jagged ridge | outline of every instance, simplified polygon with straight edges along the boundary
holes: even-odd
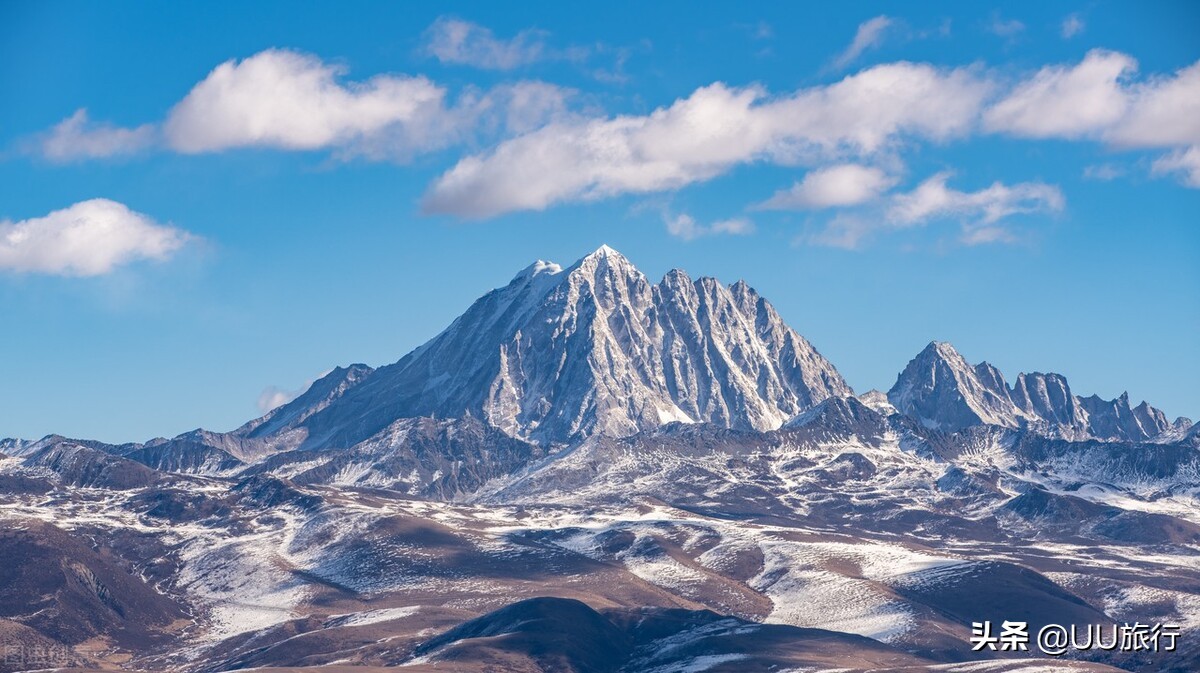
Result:
[[[1054,373],[1021,373],[1011,387],[997,368],[986,362],[971,366],[951,344],[934,341],[908,363],[886,397],[896,409],[930,428],[951,431],[977,425],[992,425],[1011,428],[1027,428],[1040,434],[1074,440],[1096,439],[1126,441],[1144,441],[1157,438],[1176,439],[1184,435],[1192,423],[1185,417],[1169,423],[1164,413],[1145,402],[1133,407],[1126,392],[1115,400],[1106,401],[1095,395],[1085,398],[1074,395],[1065,377]]]
[[[314,384],[321,407],[314,409],[307,400],[246,427],[245,436],[281,435],[301,429],[303,448],[348,447],[364,441],[399,418],[426,416],[445,418],[475,416],[515,438],[542,443],[567,443],[597,433],[621,437],[674,421],[712,423],[726,427],[764,430],[778,428],[793,416],[827,398],[852,394],[837,370],[802,337],[784,323],[774,308],[743,281],[727,288],[712,278],[691,279],[681,270],[672,271],[654,285],[624,257],[605,245],[566,269],[540,261],[519,273],[509,284],[483,296],[441,334],[392,365]]]

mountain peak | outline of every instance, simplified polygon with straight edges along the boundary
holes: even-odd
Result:
[[[602,259],[607,260],[619,260],[628,263],[628,259],[618,251],[606,244],[602,244],[601,246],[581,259],[581,262],[594,259],[598,260]]]
[[[693,282],[689,275],[683,269],[675,268],[668,271],[660,282],[658,286],[677,292],[687,287],[690,293]]]
[[[751,296],[755,297],[759,296],[756,290],[752,287],[743,279],[739,279],[729,286],[730,292],[736,296]]]
[[[351,445],[382,431],[397,419],[418,417],[461,418],[468,414],[514,438],[541,443],[573,442],[593,434],[624,436],[676,421],[711,423],[729,428],[769,430],[829,397],[853,394],[835,368],[780,318],[765,300],[744,301],[712,278],[690,281],[683,271],[673,271],[656,286],[622,255],[605,244],[564,271],[550,262],[535,262],[510,283],[481,297],[439,335],[395,363],[368,374],[352,386],[339,387],[337,399],[321,396],[328,404],[307,415],[288,415],[288,423],[270,422],[270,430],[296,427],[305,448]],[[753,293],[743,284],[738,295]]]
[[[998,371],[985,363],[973,368],[949,342],[933,341],[909,363],[887,395],[888,399],[899,411],[915,418],[928,427],[949,430],[958,430],[972,425],[987,424],[1016,427],[1022,414],[1011,401],[1007,388]]]
[[[876,389],[873,389],[858,396],[858,400],[866,406],[876,412],[884,416],[889,416],[897,411],[895,407],[889,402],[885,393]]]
[[[622,254],[607,245],[602,245],[594,251],[575,262],[568,270],[568,277],[578,277],[581,271],[584,275],[602,274],[607,271],[631,278],[643,278],[643,274]]]
[[[955,347],[949,342],[933,340],[927,345],[920,355],[935,356],[947,359],[960,360],[965,361]]]
[[[1127,392],[1111,402],[1094,395],[1084,398],[1073,394],[1065,377],[1059,374],[1034,372],[1019,374],[1011,387],[998,369],[985,361],[972,366],[948,343],[933,341],[910,362],[888,394],[888,400],[901,412],[931,428],[954,431],[976,425],[991,425],[1013,428],[1029,427],[1040,433],[1069,439],[1090,438],[1142,441],[1156,437],[1169,429],[1170,424],[1162,412],[1144,403],[1132,409]]]

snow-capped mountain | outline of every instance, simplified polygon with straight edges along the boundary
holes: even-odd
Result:
[[[606,246],[566,268],[540,261],[480,299],[442,333],[391,366],[334,368],[296,399],[226,434],[196,429],[174,438],[119,445],[52,435],[36,441],[0,440],[0,645],[38,654],[37,668],[80,666],[211,673],[234,670],[315,670],[322,666],[440,670],[672,671],[805,670],[1010,673],[1045,669],[1046,659],[981,659],[968,640],[974,622],[1021,617],[1035,634],[1040,624],[1174,623],[1184,629],[1179,653],[1082,653],[1067,667],[1085,671],[1200,671],[1200,427],[1183,418],[1170,425],[1154,407],[1076,396],[1060,374],[1020,374],[1011,387],[993,365],[971,365],[949,344],[933,343],[909,363],[890,392],[853,395],[838,373],[751,288],[672,271],[656,284]]]
[[[928,428],[952,431],[978,425],[990,425],[1008,428],[1028,428],[1041,434],[1069,439],[1098,439],[1124,441],[1145,441],[1157,438],[1174,439],[1186,432],[1192,422],[1182,418],[1171,424],[1161,411],[1144,402],[1132,408],[1127,393],[1110,402],[1095,395],[1085,398],[1074,395],[1065,377],[1052,373],[1020,373],[1011,387],[997,368],[985,361],[972,366],[948,343],[932,342],[907,365],[887,395],[887,399],[900,412],[913,418]]]
[[[567,442],[598,433],[620,437],[675,421],[712,423],[729,428],[772,430],[823,399],[852,393],[840,374],[810,343],[783,322],[773,306],[742,281],[728,288],[711,278],[690,279],[681,269],[672,271],[656,285],[614,249],[604,246],[565,269],[554,263],[539,261],[519,273],[510,283],[483,296],[440,334],[394,364],[374,370],[357,369],[314,385],[319,394],[307,395],[241,431],[246,438],[288,434],[304,448],[349,447],[370,438],[400,418],[427,416],[443,418],[476,417],[514,438],[548,444]]]

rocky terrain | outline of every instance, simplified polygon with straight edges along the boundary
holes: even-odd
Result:
[[[970,365],[950,344],[933,342],[902,369],[892,390],[855,395],[833,366],[744,281],[728,286],[676,270],[654,284],[621,255],[605,246],[567,268],[539,261],[479,300],[438,336],[392,365],[337,367],[294,400],[227,434],[201,430],[126,446],[60,437],[0,440],[0,672],[67,667],[208,672],[237,670],[590,671],[1200,671],[1200,428],[1187,419],[1169,420],[1150,404],[1079,396],[1057,373],[1021,373],[1011,383],[991,364]],[[1173,623],[1182,630],[1177,652],[1090,652],[1047,661],[1036,652],[972,652],[971,623],[986,620],[1052,624]]]

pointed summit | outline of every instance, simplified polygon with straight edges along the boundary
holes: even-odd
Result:
[[[571,267],[572,269],[591,265],[597,265],[608,264],[633,268],[632,264],[626,257],[616,250],[604,243],[597,249],[585,256],[581,258]]]
[[[608,264],[633,268],[633,263],[620,252],[605,244],[581,258],[573,264],[571,268],[575,268],[592,264],[598,265],[603,264]]]
[[[506,286],[485,294],[440,334],[393,365],[380,368],[324,408],[303,417],[294,435],[306,449],[353,445],[381,432],[399,419],[419,417],[460,418],[468,414],[514,438],[541,443],[572,443],[593,434],[624,436],[676,421],[712,423],[729,428],[771,430],[828,397],[853,394],[836,369],[743,282],[732,291],[710,277],[692,281],[683,271],[672,272],[656,286],[622,255],[605,244],[565,270],[545,261],[532,264]]]
[[[975,425],[986,424],[1017,428],[1022,414],[1011,401],[1003,378],[996,369],[985,363],[973,368],[950,343],[933,341],[909,363],[887,395],[888,399],[899,411],[916,419],[927,427],[952,431]]]
[[[578,276],[580,272],[586,275],[594,277],[609,270],[620,275],[645,279],[640,271],[622,254],[607,245],[601,245],[599,248],[578,260],[567,269],[567,277]]]
[[[605,244],[577,261],[569,268],[573,270],[579,268],[589,268],[593,267],[600,268],[611,266],[636,271],[640,274],[629,259],[616,250]]]
[[[888,394],[888,400],[902,413],[930,428],[953,431],[976,425],[991,425],[1013,428],[1027,428],[1040,434],[1074,440],[1093,438],[1109,440],[1146,441],[1168,432],[1172,427],[1162,412],[1145,403],[1131,409],[1127,392],[1109,402],[1094,395],[1083,399],[1073,394],[1064,376],[1051,373],[1021,373],[1010,388],[997,368],[985,362],[972,366],[949,343],[933,341],[910,362]]]

